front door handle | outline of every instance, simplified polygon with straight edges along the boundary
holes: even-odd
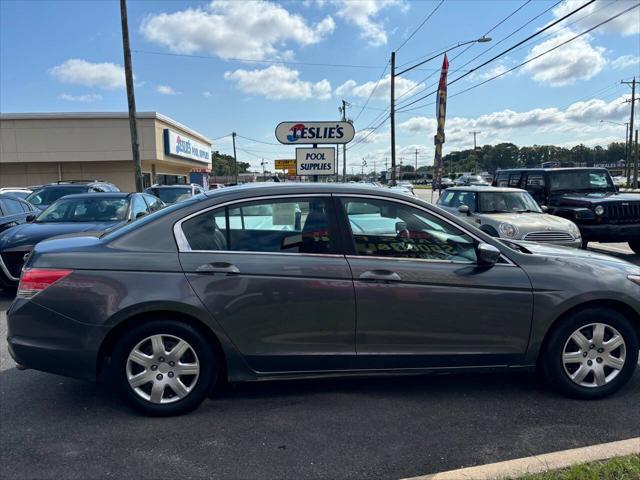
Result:
[[[201,273],[209,273],[216,274],[214,273],[237,274],[241,272],[238,267],[232,264],[225,262],[211,262],[213,263],[204,264],[197,267],[196,272]]]
[[[397,282],[401,281],[401,277],[398,273],[387,270],[370,270],[362,273],[359,277],[360,280],[369,281]]]

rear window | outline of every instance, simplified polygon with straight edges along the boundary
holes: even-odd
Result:
[[[191,197],[192,195],[192,190],[190,186],[186,187],[156,188],[151,187],[144,192],[154,195],[164,202],[170,204],[179,202]]]
[[[35,192],[28,196],[26,200],[34,205],[48,205],[67,195],[84,193],[88,191],[88,187],[52,187],[50,188],[46,188]]]

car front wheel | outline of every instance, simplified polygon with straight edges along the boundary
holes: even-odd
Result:
[[[159,320],[138,325],[125,334],[114,350],[113,376],[124,396],[136,409],[147,415],[156,416],[167,416],[184,414],[198,407],[207,396],[217,376],[218,368],[214,352],[204,336],[199,331],[184,323],[171,320]]]
[[[640,240],[636,240],[634,241],[627,242],[632,251],[636,254],[640,255]]]
[[[628,382],[632,375],[638,360],[638,340],[636,332],[628,319],[617,311],[601,308],[578,311],[561,322],[552,333],[543,352],[542,365],[544,374],[549,383],[559,391],[569,396],[586,399],[601,398],[614,393]]]

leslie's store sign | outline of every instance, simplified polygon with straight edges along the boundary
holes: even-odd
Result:
[[[164,140],[165,154],[176,156],[193,160],[210,163],[212,146],[209,144],[205,144],[170,129],[164,129]]]

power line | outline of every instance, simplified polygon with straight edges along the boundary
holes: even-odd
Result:
[[[255,139],[237,134],[236,136],[252,142],[258,143],[275,146],[286,146],[279,143],[269,142],[264,141]]]
[[[546,31],[561,22],[585,8],[597,0],[591,0],[583,5],[572,11],[541,29],[519,42],[472,69],[468,72],[460,76],[448,83],[450,85],[469,75],[475,71],[500,58],[525,43]],[[400,108],[404,109],[438,92],[436,90],[400,107]]]
[[[436,6],[427,16],[417,28],[413,31],[409,37],[405,39],[403,43],[398,47],[397,47],[395,51],[397,52],[422,28],[425,24],[436,12],[444,2],[444,0],[441,0]]]
[[[528,0],[513,11],[497,23],[486,32],[483,36],[487,35],[493,31],[514,15],[532,0]],[[440,69],[437,69],[422,80],[416,83],[413,87],[402,94],[398,96],[396,100],[398,100],[417,88],[424,82],[435,75],[436,72],[440,71]],[[451,63],[457,58],[474,45],[470,44],[457,55],[452,58],[449,62]],[[421,92],[416,92],[416,94],[410,96],[410,98]],[[530,20],[529,23],[535,20],[535,19]],[[429,88],[430,87],[426,87],[423,91]],[[499,42],[500,44],[504,39]],[[559,3],[564,0],[560,0]]]
[[[479,83],[457,92],[449,97],[450,98],[460,95],[505,75],[559,48],[587,34],[603,25],[612,21],[626,13],[640,6],[640,4],[636,4],[609,18],[582,32],[547,50],[507,70],[485,80]],[[450,85],[466,75],[464,75],[447,84]],[[406,109],[402,111],[411,111]]]
[[[370,93],[365,103],[353,121],[355,123],[358,119],[367,106],[370,100],[377,89],[389,65],[388,61],[374,87]]]

